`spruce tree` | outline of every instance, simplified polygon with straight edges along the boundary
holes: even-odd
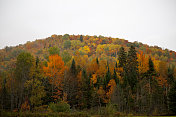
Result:
[[[77,107],[78,102],[77,98],[78,90],[78,82],[77,75],[77,71],[75,63],[75,60],[73,59],[70,69],[70,76],[68,76],[69,78],[67,79],[71,82],[68,83],[68,93],[67,91],[68,95],[68,100],[72,108],[75,107]]]
[[[119,63],[119,67],[125,68],[127,55],[126,54],[125,50],[122,46],[119,51],[119,59],[118,57]]]
[[[77,72],[76,73],[76,69],[75,60],[73,58],[72,63],[70,69],[71,74],[75,76]]]
[[[80,41],[83,42],[83,36],[81,34],[80,39]]]
[[[123,68],[123,71],[120,71],[120,75],[123,79],[124,81],[122,85],[124,86],[122,87],[126,87],[127,83],[127,78],[126,80],[127,76],[126,77],[127,73],[127,68],[126,70],[127,64],[127,55],[124,48],[122,46],[119,51],[119,55],[118,60],[119,61],[118,66],[116,64],[116,69],[118,67]]]
[[[114,70],[112,78],[113,79],[115,80],[116,84],[119,84],[119,79],[117,77],[116,71],[114,67]]]
[[[105,76],[104,83],[104,87],[105,91],[108,84],[111,79],[111,74],[109,69],[109,65],[108,68],[108,69]]]
[[[130,86],[132,91],[134,91],[134,89],[137,83],[138,71],[138,67],[137,56],[136,51],[134,46],[131,46],[129,52],[128,51],[127,62],[127,76],[128,82]]]
[[[96,61],[99,66],[99,61],[97,56]]]
[[[91,79],[90,81],[91,75],[87,76],[87,74],[85,70],[83,68],[82,73],[82,83],[83,81],[82,85],[83,83],[82,87],[83,99],[84,108],[90,108],[91,106],[92,95],[93,89],[91,82],[90,83]]]
[[[152,59],[151,61],[151,56],[149,59],[149,71],[148,71],[151,75],[154,71],[154,65]]]

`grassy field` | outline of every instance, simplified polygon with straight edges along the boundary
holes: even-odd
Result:
[[[67,112],[58,112],[60,113],[54,112],[13,112],[1,111],[0,117],[148,117],[144,115],[140,115],[126,114],[118,112],[111,113],[101,112],[102,113],[97,112],[97,113],[89,111],[83,111]],[[155,117],[160,117],[158,116],[152,116]],[[171,117],[175,117],[173,116],[168,116]],[[167,117],[166,115],[165,117]]]

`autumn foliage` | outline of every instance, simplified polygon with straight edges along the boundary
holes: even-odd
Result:
[[[50,85],[51,83],[52,85],[52,93],[55,93],[55,94],[56,95],[51,94],[55,97],[54,98],[58,99],[61,94],[61,92],[63,89],[62,90],[63,86],[63,82],[64,72],[66,68],[64,65],[64,62],[63,62],[61,57],[57,55],[53,55],[49,56],[49,62],[48,60],[46,68],[45,66],[43,67],[45,75],[49,78]],[[54,89],[57,89],[56,92],[54,92]]]
[[[38,40],[14,47],[7,47],[0,50],[0,92],[1,96],[0,101],[0,109],[11,110],[33,111],[39,108],[55,106],[61,103],[60,109],[65,103],[70,108],[74,110],[95,110],[99,112],[104,108],[108,109],[108,105],[112,104],[116,111],[124,113],[128,113],[155,115],[174,113],[174,99],[175,93],[173,89],[176,79],[176,52],[167,49],[163,49],[157,46],[151,46],[137,42],[129,42],[124,39],[100,36],[74,35],[64,34],[66,35],[52,35],[52,36],[42,40]]]

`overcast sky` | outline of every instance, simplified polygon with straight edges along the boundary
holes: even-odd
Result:
[[[72,34],[95,35],[99,35],[115,37],[127,39],[131,42],[136,41],[151,45],[157,45],[165,49],[166,48],[176,51],[176,0],[0,0],[0,48],[4,48],[6,46],[13,46],[26,43],[27,41],[31,41],[48,37],[54,34]]]

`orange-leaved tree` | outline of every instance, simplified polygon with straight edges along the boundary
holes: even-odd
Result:
[[[108,92],[107,90],[106,95],[109,103],[109,100],[110,102],[111,97],[114,92],[116,85],[116,83],[114,79],[111,79],[108,84]]]
[[[46,76],[49,78],[49,81],[52,86],[52,96],[54,99],[58,99],[61,98],[63,87],[64,72],[66,68],[64,65],[64,62],[63,62],[61,57],[57,55],[53,55],[49,56],[49,61],[47,62],[47,66],[45,67],[43,67],[45,75]]]
[[[142,53],[144,52],[142,51],[141,50],[140,54],[137,54],[138,62],[138,66],[139,74],[141,74],[145,73],[149,70],[149,66],[148,61],[149,57]]]

